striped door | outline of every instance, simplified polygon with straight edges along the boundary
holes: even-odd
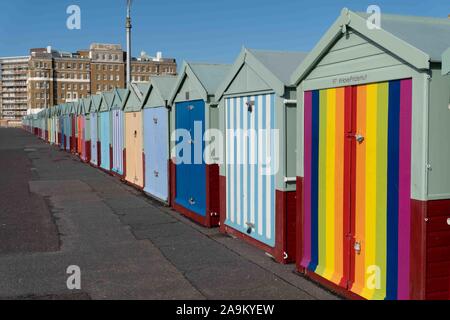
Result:
[[[275,103],[273,94],[231,98],[226,98],[226,117],[227,139],[226,162],[227,166],[226,193],[226,224],[236,230],[246,234],[274,248],[275,242],[275,172],[271,168],[271,164],[268,159],[276,159],[275,152]]]
[[[99,121],[100,125],[100,140],[101,142],[100,147],[101,159],[100,164],[102,168],[106,170],[110,170],[110,146],[111,142],[110,125],[110,112],[101,112]]]
[[[113,154],[113,166],[112,170],[120,175],[124,174],[123,173],[123,158],[124,136],[124,118],[123,111],[119,110],[112,111],[112,116],[113,134],[112,138]]]
[[[409,243],[411,147],[411,79],[350,87],[319,90],[305,92],[305,156],[303,236],[303,253],[301,265],[314,273],[367,299],[404,299],[409,297]]]
[[[91,163],[97,166],[98,164],[98,154],[97,150],[98,132],[98,126],[97,128],[98,120],[98,114],[96,113],[91,113],[90,117],[91,145]]]

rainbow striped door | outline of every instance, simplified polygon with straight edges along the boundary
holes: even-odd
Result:
[[[409,242],[411,151],[411,111],[412,79],[406,79],[365,85],[309,91],[305,93],[305,157],[303,234],[301,266],[333,283],[367,299],[405,299],[409,297]]]

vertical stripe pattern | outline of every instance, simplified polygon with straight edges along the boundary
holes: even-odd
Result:
[[[113,159],[113,171],[121,175],[123,174],[123,163],[124,131],[124,118],[123,111],[119,110],[113,110],[112,113],[113,135],[112,139]]]
[[[367,299],[407,299],[409,295],[409,261],[411,166],[411,118],[412,98],[411,79],[356,86],[353,91],[339,88],[309,91],[304,94],[304,119],[305,170],[304,185],[303,236],[301,265],[335,284],[347,287],[346,279],[354,279],[349,290]],[[348,148],[344,147],[346,139],[351,139],[355,152],[355,161],[350,169],[356,178],[352,185],[344,171],[351,156],[347,156]],[[344,242],[345,221],[354,221],[354,242]],[[354,203],[353,209],[347,206],[343,190],[349,190]],[[345,125],[353,116],[355,120],[350,134],[346,132]],[[349,251],[354,258],[350,258],[343,253]],[[363,137],[362,142],[355,139],[359,135]],[[349,268],[344,268],[349,262],[354,264]],[[354,100],[345,96],[355,94]],[[351,269],[354,275],[347,274]],[[350,244],[355,247],[346,248]],[[353,106],[348,108],[350,101]]]
[[[275,132],[275,97],[272,93],[263,95],[227,98],[225,102],[226,108],[227,151],[226,156],[227,173],[226,198],[227,203],[226,224],[236,230],[248,235],[265,244],[274,247],[275,243],[275,177],[277,166],[277,157],[278,136]]]

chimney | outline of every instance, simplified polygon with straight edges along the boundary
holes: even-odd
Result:
[[[156,54],[156,61],[161,61],[162,59],[162,52],[158,51]]]

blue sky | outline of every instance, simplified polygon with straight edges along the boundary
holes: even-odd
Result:
[[[410,0],[380,0],[376,1],[352,0],[208,0],[133,0],[133,55],[138,55],[142,50],[152,54],[157,51],[163,51],[164,56],[176,57],[180,63],[183,59],[195,61],[222,62],[229,63],[233,61],[243,45],[250,48],[277,50],[304,51],[310,50],[339,14],[343,6],[355,11],[365,11],[369,4],[378,4],[383,12],[400,14],[445,17],[450,13],[449,0],[414,1]],[[2,0],[0,6],[0,56],[26,55],[29,48],[51,46],[64,51],[73,51],[87,47],[93,42],[120,43],[125,47],[124,19],[125,15],[125,0]],[[80,5],[82,23],[81,30],[67,30],[66,25],[67,16],[66,8],[73,4]]]

